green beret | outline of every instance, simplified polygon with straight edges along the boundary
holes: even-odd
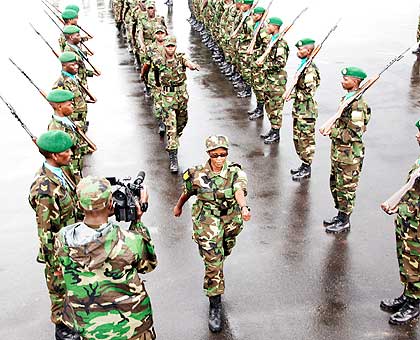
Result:
[[[265,13],[265,9],[262,7],[256,7],[253,12],[255,14],[261,14]]]
[[[300,40],[295,44],[296,47],[300,47],[309,45],[313,45],[315,42],[316,41],[310,38],[305,38]]]
[[[280,26],[284,23],[283,22],[280,18],[276,17],[272,17],[270,18],[268,23],[271,24],[275,25]]]
[[[57,103],[61,103],[73,100],[74,96],[73,92],[69,91],[70,90],[54,89],[56,90],[52,90],[47,96],[47,100],[50,102]]]
[[[363,80],[364,79],[367,77],[367,74],[361,69],[357,67],[347,67],[343,69],[342,68],[341,72],[343,76],[349,76],[361,79]]]
[[[242,0],[235,0],[235,3],[242,3]]]
[[[78,13],[76,11],[69,9],[67,9],[62,12],[62,19],[66,20],[71,19],[77,18],[78,17]]]
[[[73,52],[64,52],[60,55],[59,59],[61,63],[73,62],[77,60],[77,57],[75,53]]]
[[[420,120],[418,120],[415,125],[416,125],[416,126],[420,131]]]
[[[219,148],[223,148],[228,149],[229,147],[229,142],[227,137],[222,135],[214,135],[208,137],[205,142],[206,147],[206,151],[210,151]]]
[[[248,5],[253,5],[254,0],[243,0],[243,4]]]
[[[106,179],[93,176],[87,176],[80,180],[77,186],[76,191],[80,206],[85,210],[90,211],[102,209],[106,207],[109,203],[112,196],[112,191],[110,182]]]
[[[164,46],[171,46],[169,45],[176,46],[177,44],[176,37],[174,36],[166,36],[164,42]]]
[[[78,27],[74,25],[67,25],[69,26],[65,26],[63,30],[63,33],[66,34],[71,35],[69,34],[79,33],[80,31],[79,27]]]
[[[65,8],[65,10],[72,10],[76,12],[77,13],[78,13],[80,9],[77,5],[71,4],[69,6],[68,4]]]
[[[43,134],[37,139],[36,143],[38,147],[42,150],[53,153],[59,153],[67,150],[71,148],[73,144],[71,137],[66,132],[59,130],[52,130]]]

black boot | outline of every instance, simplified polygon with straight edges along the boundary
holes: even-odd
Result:
[[[151,96],[151,90],[149,86],[147,85],[145,85],[144,89],[144,93],[147,98],[150,98]]]
[[[60,324],[56,324],[55,331],[55,339],[58,340],[80,340],[80,336],[74,331],[62,323],[58,323]]]
[[[222,329],[222,317],[221,313],[222,309],[221,300],[221,295],[216,295],[218,296],[213,296],[209,297],[210,306],[209,307],[209,316],[208,325],[211,332],[220,332]]]
[[[420,44],[415,51],[414,49],[412,52],[414,54],[415,54],[419,55],[420,53]]]
[[[306,178],[310,178],[311,176],[311,166],[308,164],[302,164],[301,170],[297,173],[292,176],[292,180],[297,181],[299,181]]]
[[[260,138],[265,139],[269,137],[272,133],[272,129],[270,129],[267,133],[263,134],[260,134]]]
[[[237,97],[239,98],[243,98],[250,97],[252,93],[251,91],[251,87],[249,85],[245,84],[245,86],[243,90],[239,92],[238,91]]]
[[[385,299],[380,302],[380,308],[384,311],[395,313],[395,312],[399,311],[406,301],[406,297],[403,292],[403,294],[397,298]]]
[[[275,129],[273,128],[270,135],[264,139],[264,143],[266,144],[270,144],[279,143],[280,139],[279,129]]]
[[[163,120],[162,122],[160,119],[158,127],[158,132],[161,138],[162,137],[164,136],[166,131],[166,127],[164,123],[163,124]]]
[[[304,164],[303,162],[298,168],[291,169],[290,172],[293,176],[294,175],[300,172],[301,169]]]
[[[178,171],[178,163],[177,154],[177,150],[170,150],[169,153],[169,159],[170,163],[169,168],[172,173],[177,173]]]
[[[390,316],[389,322],[390,324],[399,325],[403,325],[408,323],[412,320],[418,317],[420,313],[419,308],[419,300],[410,297],[406,297],[406,301],[403,305],[399,310],[399,311],[394,314]]]
[[[337,233],[346,232],[350,231],[350,215],[348,215],[342,212],[339,212],[337,218],[337,222],[334,224],[329,226],[324,230],[328,233]]]
[[[135,53],[135,62],[136,70],[140,70],[141,66],[141,64],[140,55],[137,53]]]
[[[326,226],[330,226],[336,224],[338,221],[338,215],[331,218],[328,218],[323,220],[323,225]]]
[[[264,116],[264,102],[257,102],[257,106],[253,113],[248,112],[249,115],[250,113],[249,119],[251,120],[255,120]]]

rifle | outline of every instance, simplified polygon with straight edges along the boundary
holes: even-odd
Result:
[[[70,121],[75,127],[76,132],[77,132],[82,139],[88,144],[89,149],[93,152],[97,150],[95,143],[89,139],[80,127],[79,127],[68,117]],[[9,57],[10,62],[25,76],[28,80],[38,91],[47,101],[47,96],[45,92],[40,89],[24,71],[10,58]]]
[[[267,48],[263,55],[258,58],[256,62],[257,66],[262,66],[265,60],[268,56],[273,46],[284,37],[284,36],[290,29],[304,12],[309,8],[307,7],[306,7],[299,13],[289,26],[286,27],[278,36],[275,40],[269,43]]]
[[[373,76],[369,79],[350,97],[342,101],[338,108],[337,113],[331,117],[323,124],[319,130],[321,134],[325,136],[329,135],[334,124],[337,119],[340,118],[345,109],[349,106],[355,101],[361,98],[364,93],[377,81],[384,72],[388,70],[390,66],[391,66],[396,62],[400,60],[404,57],[404,54],[410,50],[410,47],[405,50],[399,55],[391,60],[379,74]]]
[[[44,12],[50,19],[58,28],[62,33],[64,36],[64,32],[63,30],[51,16],[44,10]],[[87,53],[91,56],[94,54],[84,43],[85,42],[81,41],[81,45],[86,48]],[[59,16],[58,18],[60,19]],[[53,14],[55,14],[54,12]],[[60,21],[62,21],[61,19]]]
[[[57,17],[58,17],[60,21],[64,24],[64,22],[54,11],[55,9],[58,13],[62,14],[62,12],[57,8],[49,2],[47,1],[49,0],[41,0],[44,5]],[[76,26],[80,28],[88,37],[90,39],[92,39],[94,37],[90,34],[84,29],[79,25],[77,24]],[[54,10],[53,10],[52,8],[54,8]]]
[[[407,183],[403,186],[396,192],[384,202],[381,204],[381,208],[387,213],[390,214],[394,213],[397,208],[398,204],[402,201],[401,200],[404,196],[414,185],[417,178],[419,178],[420,174],[420,168],[417,168],[411,175]]]
[[[247,18],[248,18],[250,14],[246,15],[243,12],[243,16],[239,24],[235,30],[231,35],[230,38],[235,38],[238,33],[240,29],[244,23]],[[257,5],[259,1],[260,0],[258,0],[254,2],[249,11],[249,13],[252,13],[253,10]]]
[[[273,1],[274,0],[271,0],[268,5],[257,27],[253,33],[253,37],[251,42],[246,52],[248,54],[252,54],[255,46],[258,35],[268,15],[269,9]]]
[[[315,47],[305,63],[296,73],[295,75],[292,83],[288,90],[284,93],[283,98],[287,101],[289,101],[292,93],[300,77],[307,68],[312,64],[313,60],[318,53],[322,47],[325,41],[328,39],[332,32],[336,30],[341,19],[340,18],[334,26],[333,26],[325,37],[320,44]]]
[[[30,25],[35,32],[37,34],[38,34],[45,43],[50,49],[55,56],[59,59],[59,55],[54,49],[42,35],[40,32],[36,30],[34,26],[30,23]],[[79,83],[79,84],[82,89],[90,99],[94,102],[98,101],[97,100],[96,97],[91,94],[90,92],[83,84]]]

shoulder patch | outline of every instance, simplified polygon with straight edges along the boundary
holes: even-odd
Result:
[[[184,172],[183,176],[183,180],[186,181],[190,178],[189,170],[188,170]]]

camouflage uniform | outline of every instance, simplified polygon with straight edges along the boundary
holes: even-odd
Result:
[[[36,214],[40,247],[37,258],[37,262],[45,263],[45,276],[51,302],[51,319],[53,323],[58,324],[62,322],[63,305],[65,293],[65,287],[64,282],[61,276],[57,275],[58,265],[58,261],[54,253],[54,244],[56,236],[60,229],[68,225],[76,222],[82,219],[81,213],[77,211],[75,193],[71,188],[74,184],[64,186],[56,175],[44,165],[43,165],[36,175],[35,179],[30,188],[29,202]]]
[[[237,39],[237,46],[236,53],[238,53],[239,63],[238,65],[239,71],[243,79],[247,84],[251,84],[251,67],[252,55],[247,54],[247,50],[252,40],[252,36],[254,23],[251,16],[249,11],[248,17],[243,24],[239,32]]]
[[[160,120],[162,115],[162,106],[161,108],[162,100],[160,99],[161,91],[156,87],[155,76],[155,70],[158,71],[155,65],[155,61],[159,62],[159,59],[162,59],[164,55],[164,46],[159,44],[155,41],[147,47],[145,57],[144,64],[150,65],[150,68],[148,74],[147,82],[151,87],[152,94],[154,103],[154,114],[156,119]]]
[[[235,199],[235,191],[242,189],[246,194],[247,177],[240,165],[226,161],[219,175],[212,172],[209,161],[203,165],[188,169],[183,175],[184,183],[184,193],[189,196],[196,195],[197,199],[192,208],[193,238],[197,244],[205,266],[204,289],[207,296],[216,296],[224,293],[225,283],[224,284],[223,266],[225,258],[230,254],[236,242],[236,238],[243,228],[243,221],[240,209]]]
[[[136,39],[138,41],[141,33],[143,36],[143,41],[145,45],[145,49],[140,51],[140,58],[143,63],[146,58],[146,50],[148,46],[154,42],[155,32],[157,27],[162,26],[166,27],[165,21],[162,16],[157,15],[153,18],[150,18],[146,15],[141,18],[137,24]]]
[[[296,151],[302,162],[308,165],[312,164],[313,157],[315,150],[315,126],[318,115],[317,103],[314,99],[315,92],[320,83],[320,78],[319,71],[315,64],[313,63],[306,68],[300,76],[294,92],[291,97],[294,99],[292,114],[293,118],[293,139]]]
[[[370,109],[364,100],[361,98],[352,103],[350,107],[346,109],[335,123],[330,134],[331,142],[331,161],[330,188],[335,204],[335,209],[348,215],[353,211],[356,190],[360,176],[364,155],[364,147],[362,137],[365,131],[371,115]],[[343,100],[347,97],[343,97]]]
[[[187,106],[189,97],[187,92],[186,83],[186,63],[188,60],[184,53],[175,53],[174,60],[167,60],[165,56],[161,57],[155,61],[155,65],[159,79],[155,80],[156,84],[160,84],[161,92],[159,98],[166,130],[167,138],[167,151],[173,150],[177,150],[179,146],[179,139],[187,123],[188,119]]]
[[[86,68],[85,61],[84,63],[84,58],[87,58],[83,51],[77,46],[70,44],[67,41],[64,50],[64,52],[72,52],[76,54],[77,58],[77,62],[79,66],[78,71],[78,76],[82,85],[86,87],[88,86],[87,81],[87,77],[93,77],[93,71]]]
[[[115,21],[117,24],[122,22],[123,20],[123,14],[124,4],[124,0],[112,0],[112,8],[113,14]]]
[[[264,23],[259,32],[257,37],[252,56],[253,60],[251,62],[251,71],[252,75],[251,80],[251,85],[255,95],[258,103],[264,103],[265,78],[265,74],[264,70],[255,63],[260,56],[264,53],[264,49],[267,45],[263,42],[270,38],[266,30],[266,23]],[[259,22],[255,24],[253,30],[255,31]]]
[[[265,75],[264,92],[265,109],[269,120],[273,129],[280,129],[282,125],[282,113],[284,102],[283,95],[285,91],[287,80],[287,73],[284,68],[287,62],[289,52],[289,48],[287,43],[283,38],[275,43],[265,61],[262,67]],[[271,41],[268,41],[268,47],[275,38],[275,36],[271,36]]]
[[[86,126],[87,120],[87,104],[84,93],[80,85],[80,81],[77,76],[72,76],[66,72],[62,71],[59,78],[53,85],[52,89],[62,89],[71,91],[74,94],[73,105],[74,112],[71,114],[70,118],[75,122],[79,124],[82,128]]]

